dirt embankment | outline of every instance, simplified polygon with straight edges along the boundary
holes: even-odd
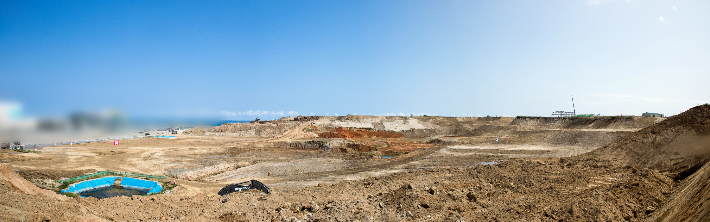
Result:
[[[340,138],[351,139],[372,138],[404,138],[403,134],[394,132],[389,132],[373,130],[363,129],[352,129],[340,127],[333,129],[326,129],[326,132],[319,132],[318,136],[322,138]]]
[[[27,194],[34,195],[39,194],[44,195],[51,198],[59,199],[63,199],[64,197],[56,194],[52,191],[41,189],[36,186],[25,179],[16,173],[5,164],[0,163],[0,181],[2,181],[2,185],[8,185],[15,191]]]
[[[373,131],[401,133],[404,138],[427,138],[445,135],[450,136],[467,136],[475,129],[480,126],[487,125],[507,125],[515,118],[511,117],[435,117],[419,116],[415,117],[395,116],[359,116],[347,115],[349,116],[331,117],[321,117],[311,123],[321,128],[350,128],[369,129]]]
[[[357,116],[349,115],[334,117],[302,117],[300,122],[287,117],[276,121],[266,121],[255,123],[229,123],[209,129],[194,129],[186,131],[185,134],[199,135],[237,136],[246,137],[276,137],[287,136],[288,132],[312,131],[316,132],[318,137],[325,138],[344,138],[348,139],[368,137],[391,138],[404,138],[425,139],[446,136],[462,136],[466,137],[479,136],[495,133],[499,135],[514,131],[576,129],[581,130],[591,130],[634,131],[653,124],[664,118],[622,116],[618,117],[572,117],[566,118],[544,117],[416,117],[390,116]],[[288,136],[291,140],[310,136],[305,134]]]
[[[618,164],[642,168],[648,168],[655,169],[681,179],[685,178],[703,166],[710,158],[710,106],[705,105],[695,107],[683,113],[665,120],[659,123],[645,128],[598,149],[589,154],[592,157],[612,161]]]
[[[675,188],[670,199],[662,204],[662,208],[653,215],[653,220],[664,221],[706,221],[710,219],[710,180],[710,139],[710,105],[703,105],[692,108],[685,112],[643,129],[587,154],[576,158],[592,158],[609,162],[618,166],[646,169],[656,171],[667,177],[680,181],[680,185]]]
[[[557,130],[553,131],[545,130],[520,130],[512,126],[483,126],[476,130],[473,137],[459,138],[450,139],[442,138],[446,145],[469,144],[490,144],[494,143],[496,137],[500,138],[498,144],[516,144],[539,145],[562,146],[586,146],[597,147],[606,145],[629,133],[627,132],[609,132],[587,131],[567,131]]]
[[[213,128],[205,134],[216,135],[262,135],[257,133],[245,132],[257,128],[268,128],[273,132],[285,132],[280,135],[274,133],[265,135],[272,135],[272,147],[319,150],[346,153],[359,153],[379,151],[371,154],[389,155],[404,154],[423,148],[439,145],[447,146],[458,145],[539,145],[551,150],[549,156],[565,156],[576,155],[610,143],[644,126],[651,124],[660,119],[645,117],[585,117],[563,118],[534,117],[425,117],[374,116],[350,116],[309,118],[303,117],[301,122],[290,118],[283,118],[277,121],[253,123],[227,124]]]
[[[675,221],[706,221],[710,220],[710,161],[701,168],[685,180],[677,190],[652,217],[652,221],[662,221],[666,222]]]
[[[608,116],[586,117],[516,117],[509,125],[524,126],[530,126],[563,129],[637,129],[647,127],[666,118],[638,117],[640,116]]]
[[[288,129],[294,129],[303,124],[302,122],[296,121],[268,121],[270,122],[248,123],[228,123],[206,130],[199,131],[198,129],[185,131],[185,134],[202,135],[234,136],[241,137],[267,137],[282,136]]]
[[[89,170],[38,170],[20,169],[15,171],[23,178],[28,179],[39,179],[58,180],[67,178],[71,178],[95,172],[98,170],[87,169]]]

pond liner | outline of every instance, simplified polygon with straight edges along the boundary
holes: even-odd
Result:
[[[159,193],[162,189],[162,187],[158,182],[154,181],[145,180],[126,177],[121,180],[121,186],[124,187],[136,189],[142,189],[149,190],[148,194]]]
[[[120,177],[114,176],[116,177],[107,177],[96,179],[84,181],[79,183],[70,185],[68,188],[61,191],[62,194],[69,192],[77,194],[85,191],[103,188],[113,186]],[[121,187],[135,189],[148,190],[148,195],[161,192],[162,191],[162,187],[158,182],[127,177],[121,178]]]
[[[78,193],[83,192],[89,190],[101,188],[111,186],[113,186],[116,180],[117,179],[121,177],[104,177],[102,178],[101,178],[90,180],[85,181],[75,184],[70,185],[67,189],[62,190],[61,193],[71,192],[72,193]]]

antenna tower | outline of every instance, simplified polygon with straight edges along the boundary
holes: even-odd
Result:
[[[576,115],[576,109],[575,109],[573,96],[571,94],[572,99],[573,111],[573,115]]]

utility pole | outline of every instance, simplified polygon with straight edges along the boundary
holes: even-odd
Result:
[[[573,115],[576,116],[576,109],[575,109],[573,96],[571,94],[572,99],[573,111]]]

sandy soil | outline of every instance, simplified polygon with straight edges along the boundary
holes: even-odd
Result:
[[[707,196],[707,165],[710,149],[704,139],[710,130],[710,106],[700,106],[661,122],[652,118],[595,118],[581,119],[507,118],[376,117],[360,116],[332,117],[310,117],[303,121],[283,119],[275,122],[226,124],[220,127],[196,129],[179,135],[177,139],[147,138],[122,140],[118,147],[107,141],[67,146],[44,147],[39,154],[1,153],[0,220],[107,221],[394,221],[582,221],[697,220],[708,219]],[[139,197],[118,197],[99,200],[92,198],[67,198],[50,191],[58,186],[57,180],[100,170],[108,170],[163,175],[177,179],[179,185],[168,194]],[[275,191],[269,195],[255,191],[229,194],[226,202],[215,193],[225,185],[252,179],[261,180]],[[389,159],[380,155],[395,155]]]

